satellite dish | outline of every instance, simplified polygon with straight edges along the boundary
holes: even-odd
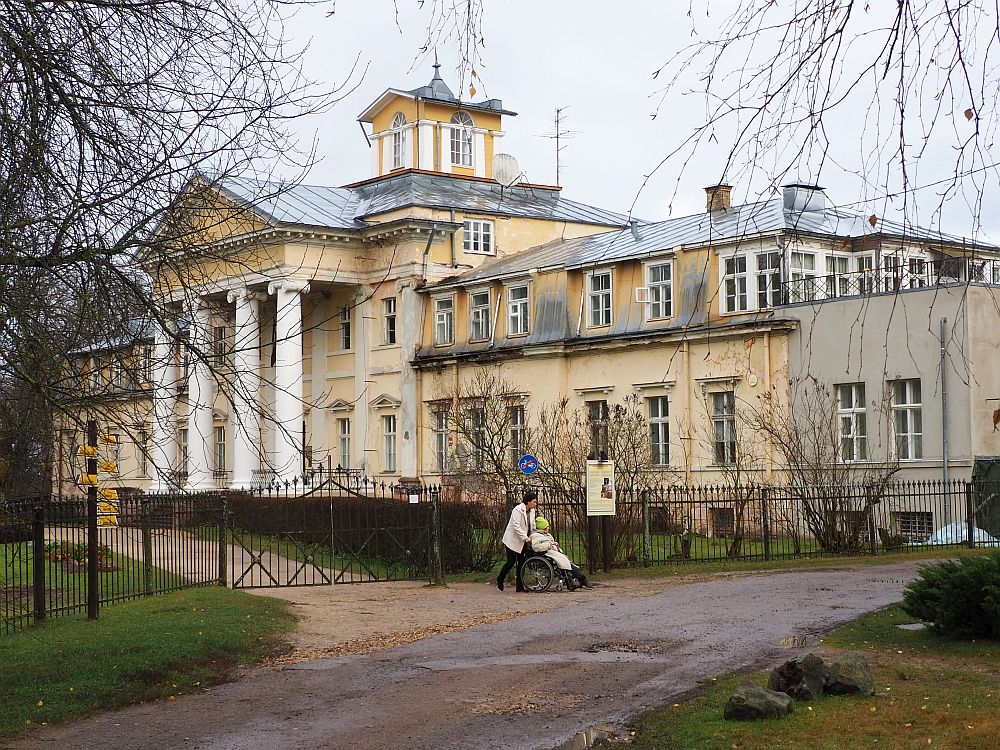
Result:
[[[505,187],[509,187],[519,180],[521,173],[517,160],[512,155],[504,153],[496,153],[492,163],[494,180]]]

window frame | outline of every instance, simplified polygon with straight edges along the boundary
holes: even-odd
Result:
[[[434,447],[436,467],[439,474],[445,474],[449,467],[449,456],[451,429],[451,412],[447,409],[442,409],[434,412]]]
[[[657,467],[670,466],[669,435],[670,431],[669,408],[669,397],[665,395],[654,395],[646,398],[650,440],[651,460],[651,465]],[[653,407],[655,402],[657,407],[655,416]]]
[[[486,287],[469,290],[467,294],[469,313],[469,342],[475,342],[489,341],[491,332],[491,315],[492,297],[490,288]],[[485,304],[480,300],[485,295]],[[476,297],[480,298],[478,303]]]
[[[646,307],[647,320],[663,320],[673,317],[673,258],[662,261],[646,263],[644,277],[649,297],[649,303]],[[653,276],[655,269],[666,269],[666,279],[653,280]]]
[[[588,306],[587,311],[588,328],[605,328],[613,325],[613,310],[614,298],[613,287],[614,279],[613,268],[589,271],[586,277]],[[607,277],[607,288],[595,289],[595,279]],[[601,301],[606,299],[606,305]]]
[[[862,463],[868,461],[867,426],[867,407],[865,383],[861,382],[835,384],[837,404],[838,445],[838,457],[840,464]],[[850,393],[850,405],[845,405],[844,393]],[[850,429],[845,432],[844,425],[849,425]],[[849,458],[846,445],[850,445]]]
[[[511,285],[504,288],[507,301],[507,337],[522,336],[530,333],[530,289],[528,283]],[[524,299],[511,299],[512,292],[524,289]],[[523,317],[523,326],[517,326],[513,325],[515,321],[521,321]]]
[[[589,451],[594,460],[602,460],[602,456],[608,456],[609,442],[608,432],[610,416],[610,411],[607,399],[593,399],[586,401],[587,413],[587,423],[590,433],[590,442]]]
[[[383,298],[383,344],[389,346],[397,344],[397,332],[396,328],[397,312],[397,304],[396,297],[389,297]]]
[[[507,407],[509,430],[511,466],[516,467],[521,456],[524,455],[526,448],[525,444],[526,430],[526,409],[524,404],[512,404]]]
[[[227,470],[226,465],[227,461],[226,440],[226,427],[223,425],[213,427],[213,471],[216,475],[224,473]]]
[[[851,278],[851,256],[838,253],[825,253],[824,260],[826,275],[826,282],[824,288],[825,297],[830,299],[851,296],[850,284]]]
[[[338,315],[340,334],[340,351],[351,351],[353,343],[352,338],[352,305],[341,305]]]
[[[743,253],[735,253],[721,259],[720,269],[722,273],[722,286],[721,305],[723,314],[737,314],[749,311],[748,276],[747,254]],[[738,268],[742,262],[742,269]]]
[[[347,470],[351,468],[350,464],[352,460],[351,451],[351,421],[350,417],[337,417],[337,432],[338,440],[339,464],[341,469]]]
[[[398,464],[397,461],[397,433],[398,425],[397,414],[383,414],[381,418],[382,423],[383,443],[383,473],[389,474],[396,473]]]
[[[392,164],[391,169],[399,169],[404,167],[405,161],[405,128],[407,124],[405,115],[401,112],[397,112],[394,116],[390,124],[392,153]]]
[[[923,433],[922,404],[922,384],[920,378],[901,378],[889,381],[890,395],[891,426],[893,433],[893,448],[896,459],[900,461],[915,461],[923,459],[922,442]],[[898,400],[900,386],[907,401],[903,402]],[[918,400],[911,400],[915,394]],[[905,450],[901,450],[901,446],[905,446]]]
[[[456,166],[472,168],[474,164],[473,159],[473,130],[475,126],[473,118],[466,112],[460,110],[454,113],[450,122],[451,127],[450,140],[451,163]]]
[[[495,243],[494,222],[488,219],[467,218],[463,219],[463,253],[475,255],[495,256]]]
[[[717,466],[730,466],[736,463],[738,459],[738,449],[736,437],[736,415],[735,394],[734,390],[711,391],[712,405],[711,415],[712,425],[713,451],[713,463]]]
[[[818,253],[814,250],[789,250],[789,300],[796,303],[814,301],[819,298],[817,291],[817,279],[820,275],[817,263]],[[813,266],[808,269],[802,261],[810,258]],[[796,265],[796,256],[800,262]]]
[[[455,344],[455,294],[433,298],[434,306],[434,346],[449,346]],[[442,310],[441,306],[446,302],[448,306],[446,310]],[[442,337],[442,324],[445,329],[446,337]]]
[[[779,306],[781,302],[782,282],[782,252],[778,249],[769,249],[754,254],[755,261],[754,265],[755,287],[757,302],[757,309],[767,309]],[[761,262],[764,257],[775,262],[774,266],[761,267]]]

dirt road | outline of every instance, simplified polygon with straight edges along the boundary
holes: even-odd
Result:
[[[896,601],[920,562],[720,578],[686,583],[647,581],[635,589],[607,587],[578,600],[570,594],[550,594],[568,605],[428,638],[373,653],[316,659],[256,674],[208,692],[106,714],[69,726],[44,730],[10,746],[18,749],[94,747],[110,750],[152,746],[212,750],[302,748],[440,750],[486,748],[525,750],[555,747],[584,728],[604,722],[617,722],[697,686],[699,680],[743,667],[772,664],[796,652],[782,645],[783,638],[821,634],[861,614]],[[530,605],[533,595],[487,594],[484,586],[478,592],[507,606]]]

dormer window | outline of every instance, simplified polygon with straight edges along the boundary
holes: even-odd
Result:
[[[469,167],[473,167],[472,142],[472,130],[474,123],[470,115],[464,112],[460,111],[455,113],[451,119],[452,126],[450,138],[451,148],[451,160],[454,165]]]
[[[404,167],[404,161],[405,133],[403,129],[406,124],[406,119],[402,112],[397,112],[393,118],[391,124],[392,136],[392,169]]]

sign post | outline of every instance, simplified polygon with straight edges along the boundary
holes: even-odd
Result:
[[[525,454],[518,460],[518,467],[521,472],[526,475],[532,475],[538,471],[538,462],[536,457],[531,454]]]
[[[87,605],[88,619],[94,620],[98,619],[99,613],[98,545],[98,490],[96,478],[98,470],[97,445],[98,441],[97,424],[95,420],[88,420],[86,425],[87,433],[87,448],[92,450],[87,452],[86,465],[86,479],[94,478],[94,482],[88,482],[87,491],[87,512],[88,530]]]
[[[586,471],[586,508],[588,520],[590,542],[588,556],[594,556],[593,541],[593,524],[597,521],[596,517],[600,517],[602,549],[602,567],[605,572],[610,572],[612,560],[610,518],[616,514],[616,490],[613,461],[588,460]]]

